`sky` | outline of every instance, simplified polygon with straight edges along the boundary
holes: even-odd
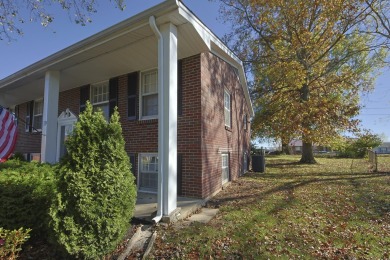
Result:
[[[122,11],[116,8],[113,1],[98,1],[97,13],[91,16],[93,22],[85,26],[78,25],[72,22],[68,14],[59,8],[53,6],[50,10],[55,20],[47,27],[42,27],[38,22],[27,22],[21,28],[23,31],[23,36],[14,35],[15,40],[9,43],[6,41],[0,41],[0,79],[10,75],[25,67],[46,57],[92,35],[163,1],[161,0],[150,0],[146,1],[134,0],[126,0],[126,9]],[[363,108],[360,115],[356,118],[361,119],[363,128],[370,129],[373,133],[383,135],[386,141],[390,141],[390,67],[382,71],[382,75],[378,77],[374,91],[366,95],[362,96],[361,101]],[[223,23],[219,16],[219,5],[218,1],[201,0],[183,0],[184,4],[212,31],[221,38],[225,33],[229,32],[229,24]]]

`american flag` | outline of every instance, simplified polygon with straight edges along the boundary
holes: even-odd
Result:
[[[12,153],[14,149],[17,137],[17,126],[15,123],[15,116],[8,110],[0,106],[0,163],[5,161],[9,158]]]

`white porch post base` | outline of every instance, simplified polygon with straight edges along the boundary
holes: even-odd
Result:
[[[163,81],[163,85],[159,92],[159,101],[162,106],[160,106],[161,110],[159,112],[159,159],[161,163],[161,170],[164,172],[163,177],[163,189],[162,193],[163,199],[162,211],[164,218],[169,216],[177,209],[177,30],[176,26],[170,23],[168,23],[161,26],[160,30],[162,35],[163,45],[162,53],[159,57],[163,56],[162,71],[158,73],[162,73]]]
[[[44,98],[42,131],[41,154],[41,162],[54,163],[56,162],[57,142],[57,127],[58,107],[59,91],[60,73],[57,71],[48,71],[45,75]]]

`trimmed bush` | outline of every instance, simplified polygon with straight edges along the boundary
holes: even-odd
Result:
[[[50,165],[33,162],[30,163],[17,160],[10,160],[0,164],[0,227],[10,230],[17,230],[22,227],[28,228],[32,229],[32,236],[39,235],[46,236],[48,231],[49,213],[50,206],[55,193],[54,174],[54,169]]]
[[[19,228],[18,230],[7,230],[0,227],[0,259],[5,259],[12,260],[17,258],[19,253],[22,250],[22,246],[29,238],[30,229]]]
[[[88,103],[85,112],[80,115],[73,134],[67,141],[66,145],[68,153],[60,163],[57,184],[58,193],[50,211],[52,226],[58,243],[72,256],[87,259],[97,259],[112,251],[121,240],[130,226],[130,221],[133,214],[136,198],[136,188],[134,182],[134,177],[131,172],[129,159],[127,154],[117,111],[113,114],[109,123],[107,123],[101,111],[93,112],[92,106]]]

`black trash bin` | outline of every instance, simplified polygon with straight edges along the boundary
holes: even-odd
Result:
[[[265,172],[265,153],[262,149],[259,155],[252,155],[252,168],[254,172],[261,172],[261,173]]]

